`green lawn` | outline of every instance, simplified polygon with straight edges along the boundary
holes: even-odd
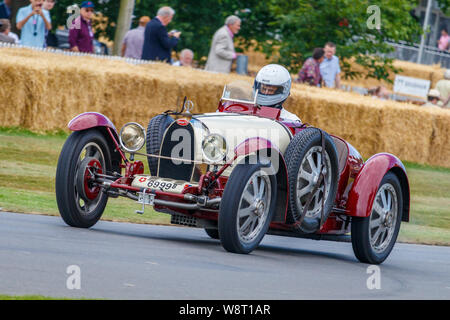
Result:
[[[54,189],[56,168],[59,154],[67,135],[63,132],[36,134],[25,130],[13,128],[0,128],[0,209],[9,211],[58,215]],[[406,163],[411,189],[411,223],[402,223],[399,240],[405,242],[450,245],[450,169],[424,166],[411,163]],[[170,224],[170,216],[156,212],[147,207],[144,215],[139,215],[134,212],[142,207],[129,199],[120,198],[109,200],[108,205],[102,219],[114,221],[124,221],[138,223]],[[137,157],[145,163],[146,159]]]

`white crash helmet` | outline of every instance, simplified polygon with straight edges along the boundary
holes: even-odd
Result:
[[[256,76],[253,87],[254,94],[256,94],[256,90],[258,90],[256,101],[257,104],[261,106],[271,106],[278,105],[285,101],[290,94],[291,82],[292,82],[290,74],[286,68],[277,64],[269,64],[261,69]]]

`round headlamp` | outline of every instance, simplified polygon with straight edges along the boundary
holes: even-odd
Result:
[[[202,149],[204,157],[208,162],[212,163],[216,163],[221,161],[225,159],[227,152],[227,147],[225,138],[218,134],[211,134],[204,139],[202,143]]]
[[[139,150],[144,146],[145,142],[145,130],[141,125],[137,123],[132,122],[124,125],[121,130],[119,136],[120,144],[123,149],[131,153],[137,152]]]

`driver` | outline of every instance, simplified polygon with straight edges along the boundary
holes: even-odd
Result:
[[[282,105],[290,94],[291,83],[292,83],[291,77],[287,69],[280,65],[274,64],[269,64],[261,69],[256,76],[253,87],[254,93],[255,95],[258,90],[256,101],[257,105],[276,108],[281,110],[280,117],[285,120],[297,121],[301,121],[297,116],[284,109]]]

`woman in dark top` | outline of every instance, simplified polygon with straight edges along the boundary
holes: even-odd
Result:
[[[314,86],[321,86],[322,78],[320,72],[320,64],[324,58],[324,52],[323,48],[315,48],[313,52],[313,56],[307,59],[303,65],[298,75],[297,82],[301,83],[305,83]]]

